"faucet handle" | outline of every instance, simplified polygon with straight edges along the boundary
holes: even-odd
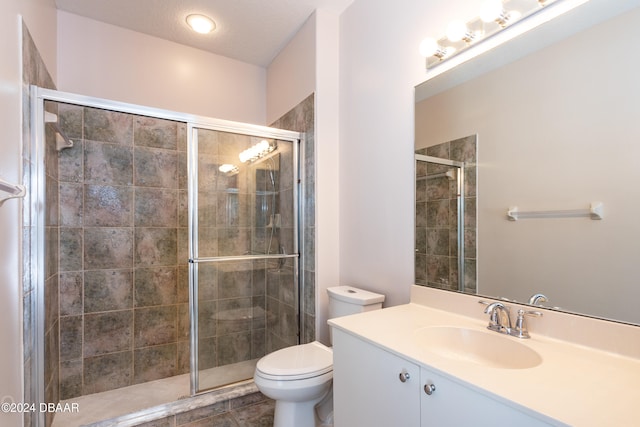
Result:
[[[538,311],[526,311],[522,309],[518,310],[518,316],[523,315],[523,316],[538,317],[542,317],[543,315],[543,313]]]
[[[526,323],[525,316],[534,316],[539,317],[543,316],[543,313],[536,311],[526,311],[520,308],[516,321],[515,326],[509,334],[515,337],[526,339],[530,337]]]

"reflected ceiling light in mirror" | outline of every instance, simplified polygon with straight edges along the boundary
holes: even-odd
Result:
[[[219,167],[219,171],[229,176],[237,174],[239,172],[239,168],[237,166],[230,164],[223,164]]]
[[[215,22],[210,18],[204,15],[198,14],[191,14],[186,17],[186,21],[190,28],[194,31],[201,34],[207,34],[213,31],[216,27]]]
[[[263,140],[251,147],[243,151],[239,154],[239,158],[242,163],[253,162],[259,159],[276,150],[277,146],[275,141],[271,143],[267,140]]]
[[[545,22],[589,0],[485,0],[478,12],[478,17],[466,22],[461,20],[452,21],[447,27],[446,36],[438,39],[430,38],[423,40],[420,45],[420,54],[426,58],[426,68],[430,69],[466,51],[471,47],[482,44],[484,48],[461,59],[458,63],[465,61]],[[534,16],[545,15],[544,17],[533,20]],[[493,43],[485,43],[488,39],[493,39]],[[519,26],[519,30],[511,29]],[[529,26],[523,23],[529,21]],[[458,64],[453,64],[448,69]]]

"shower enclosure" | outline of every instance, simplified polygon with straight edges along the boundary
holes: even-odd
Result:
[[[35,402],[53,402],[182,374],[190,376],[190,395],[252,377],[257,359],[280,348],[299,343],[301,328],[299,312],[301,294],[299,197],[300,179],[300,133],[206,118],[32,87],[32,124],[29,209],[26,231],[30,252],[29,279],[35,285],[31,319],[35,360],[32,377]],[[41,413],[40,425],[51,425]]]

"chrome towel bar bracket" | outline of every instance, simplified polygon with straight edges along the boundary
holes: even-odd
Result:
[[[22,185],[12,184],[0,178],[0,206],[7,200],[13,198],[23,198],[26,194],[26,188]]]

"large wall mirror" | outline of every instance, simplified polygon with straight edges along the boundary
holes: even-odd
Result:
[[[475,233],[474,262],[477,276],[474,286],[458,290],[527,303],[534,294],[544,294],[547,299],[536,302],[549,308],[640,325],[640,94],[640,0],[590,0],[569,13],[416,87],[416,153],[426,153],[428,148],[474,135],[476,139],[474,218]],[[507,212],[513,206],[519,211],[540,214],[532,218],[509,219]],[[593,202],[602,203],[602,219],[587,215]]]

